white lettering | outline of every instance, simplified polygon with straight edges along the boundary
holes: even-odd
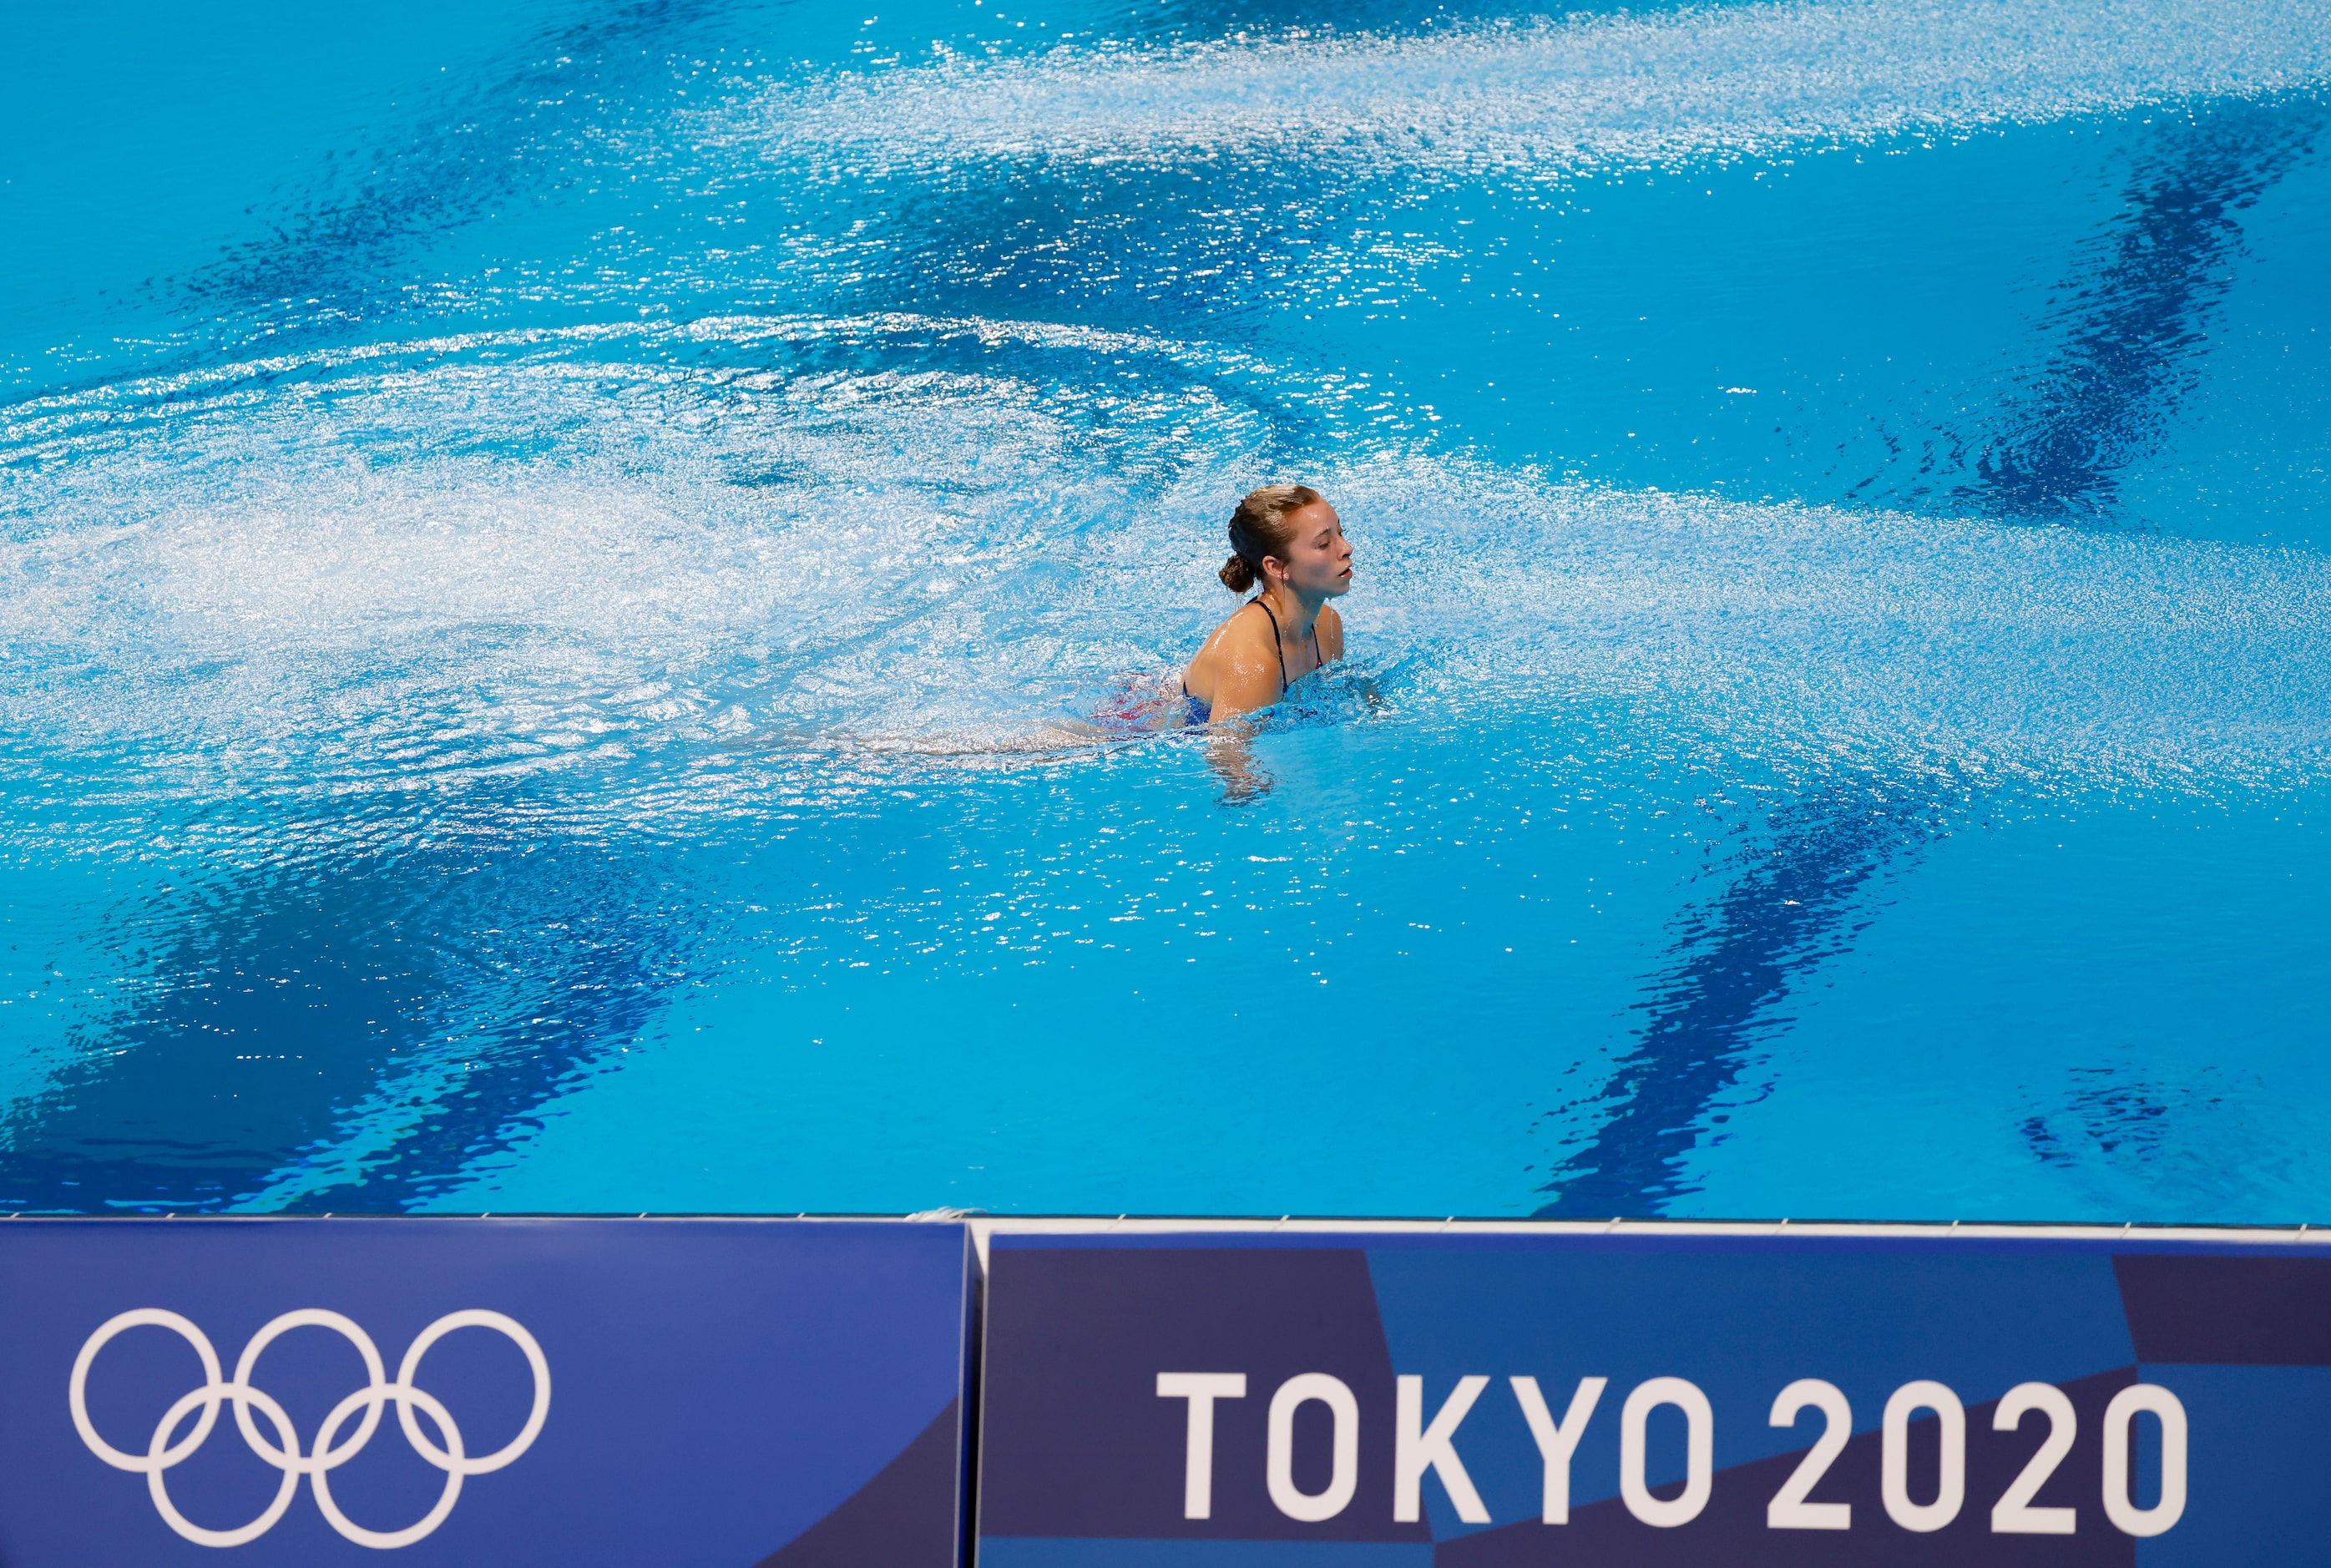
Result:
[[[1454,1432],[1490,1380],[1485,1375],[1463,1375],[1428,1427],[1422,1421],[1422,1377],[1403,1374],[1396,1378],[1397,1411],[1394,1516],[1396,1522],[1415,1522],[1420,1518],[1422,1478],[1428,1468],[1437,1473],[1460,1517],[1467,1524],[1486,1524],[1491,1520],[1452,1445]]]
[[[1158,1398],[1181,1398],[1188,1400],[1185,1449],[1185,1519],[1210,1519],[1213,1464],[1214,1400],[1245,1398],[1247,1379],[1244,1373],[1159,1373],[1156,1383]]]
[[[2181,1400],[2164,1386],[2139,1383],[2119,1391],[2107,1406],[2103,1421],[2103,1506],[2114,1526],[2132,1536],[2149,1537],[2164,1533],[2179,1520],[2186,1502],[2188,1422]],[[2161,1427],[2160,1492],[2154,1506],[2148,1509],[2136,1508],[2131,1497],[2130,1429],[2139,1411],[2154,1413]]]
[[[1811,1491],[1849,1444],[1852,1424],[1851,1406],[1844,1393],[1828,1381],[1801,1378],[1788,1384],[1774,1400],[1768,1423],[1774,1427],[1794,1427],[1801,1411],[1809,1407],[1822,1411],[1826,1422],[1822,1435],[1767,1506],[1767,1528],[1841,1530],[1851,1528],[1851,1504],[1808,1502]]]
[[[1656,1527],[1676,1527],[1689,1522],[1703,1510],[1712,1492],[1713,1420],[1711,1407],[1704,1392],[1689,1381],[1674,1377],[1656,1377],[1638,1385],[1630,1394],[1622,1411],[1621,1488],[1625,1506],[1634,1517]],[[1680,1497],[1663,1500],[1651,1494],[1646,1480],[1646,1424],[1651,1410],[1670,1404],[1684,1411],[1688,1423],[1686,1486]]]
[[[1581,1378],[1560,1424],[1555,1422],[1535,1377],[1515,1376],[1509,1380],[1540,1453],[1544,1466],[1542,1520],[1548,1525],[1567,1524],[1571,1460],[1608,1381],[1603,1376]]]
[[[1939,1530],[1955,1519],[1965,1497],[1965,1413],[1962,1402],[1952,1390],[1937,1382],[1920,1380],[1901,1385],[1889,1399],[1882,1417],[1881,1496],[1888,1516],[1905,1529],[1923,1533]],[[1937,1492],[1934,1502],[1921,1505],[1910,1501],[1908,1479],[1908,1428],[1911,1411],[1931,1409],[1939,1418],[1940,1445]]]
[[[1285,1516],[1304,1522],[1321,1522],[1337,1516],[1350,1502],[1357,1484],[1358,1414],[1356,1398],[1346,1384],[1329,1374],[1310,1372],[1289,1379],[1275,1392],[1269,1411],[1267,1479],[1270,1498]],[[1296,1487],[1292,1476],[1293,1418],[1299,1405],[1314,1401],[1327,1404],[1334,1418],[1333,1468],[1329,1485],[1318,1494],[1305,1494]]]
[[[2029,1381],[2012,1389],[1995,1406],[1993,1429],[2002,1431],[2016,1431],[2025,1415],[2036,1411],[2047,1414],[2050,1427],[2047,1439],[1992,1510],[1993,1533],[2013,1534],[2073,1535],[2077,1529],[2077,1509],[2068,1506],[2034,1506],[2032,1500],[2073,1448],[2077,1432],[2077,1413],[2068,1396],[2056,1385]]]

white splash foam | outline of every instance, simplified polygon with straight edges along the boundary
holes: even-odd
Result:
[[[1287,34],[1152,48],[1064,46],[1041,57],[998,61],[950,57],[931,65],[793,82],[714,118],[715,127],[794,161],[821,146],[916,161],[1052,155],[1174,163],[1215,152],[1345,158],[1410,168],[1456,166],[1519,174],[1575,166],[1772,152],[1787,147],[2117,112],[2177,100],[2276,92],[2331,81],[2331,8],[2288,0],[1977,0],[1955,5],[1906,0],[1833,0],[1820,4],[1699,6],[1645,16],[1595,16],[1397,37]]]
[[[1108,440],[1082,423],[1080,377],[858,368],[794,374],[702,370],[568,355],[572,343],[503,364],[374,354],[252,396],[226,371],[157,405],[116,387],[49,404],[15,432],[48,456],[1,471],[0,723],[13,736],[18,795],[235,798],[425,789],[459,796],[516,776],[562,776],[550,813],[584,823],[745,809],[854,784],[864,770],[1056,750],[1064,717],[1125,672],[1173,669],[1229,603],[1214,582],[1221,516],[1269,431],[1222,398],[1204,355],[1140,338],[1069,342],[988,322],[979,331],[1032,352],[1149,356],[1149,402],[1113,392]],[[1354,642],[1413,721],[1627,725],[1629,736],[1807,770],[1841,759],[2060,780],[2311,777],[2331,751],[2331,563],[2304,553],[1595,490],[1340,431],[1317,449],[1361,546]],[[727,323],[731,337],[875,329],[830,321]],[[717,752],[736,765],[683,790],[672,776]]]
[[[959,730],[1026,719],[1032,688],[1060,691],[1061,674],[1010,662],[977,599],[1002,577],[1045,575],[1085,521],[1108,515],[1127,467],[1074,430],[1079,394],[1046,396],[1011,376],[927,369],[677,372],[653,356],[675,341],[966,336],[1049,352],[1120,356],[1157,348],[1121,335],[877,318],[708,323],[653,335],[643,359],[609,358],[607,333],[452,340],[241,366],[42,400],[0,433],[16,462],[0,471],[0,715],[31,771],[59,794],[127,788],[225,799],[250,791],[403,790],[626,762],[678,740],[832,746],[854,736],[927,734],[941,714]],[[1111,421],[1222,452],[1253,438],[1255,415],[1183,379],[1150,395],[1103,388]],[[480,364],[486,351],[538,351],[516,364]]]

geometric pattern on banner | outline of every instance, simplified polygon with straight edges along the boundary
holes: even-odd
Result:
[[[2331,1259],[2276,1256],[2274,1245],[2026,1238],[1346,1232],[1039,1234],[994,1234],[984,1323],[979,1561],[983,1568],[1519,1567],[1540,1564],[2312,1564],[2324,1561],[2315,1505],[2331,1449]]]

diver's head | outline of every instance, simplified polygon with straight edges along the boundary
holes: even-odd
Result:
[[[1222,582],[1234,592],[1244,593],[1256,586],[1285,588],[1300,598],[1317,601],[1342,595],[1350,587],[1352,552],[1335,510],[1317,490],[1300,484],[1278,484],[1257,489],[1241,500],[1229,523],[1229,536],[1234,553],[1218,572]]]

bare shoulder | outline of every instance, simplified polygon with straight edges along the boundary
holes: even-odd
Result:
[[[1268,705],[1277,696],[1278,663],[1268,641],[1268,626],[1262,614],[1246,613],[1243,605],[1214,630],[1192,662],[1185,678],[1185,689],[1192,695],[1212,705],[1219,717]]]
[[[1316,626],[1325,660],[1341,660],[1345,651],[1344,626],[1339,614],[1333,605],[1322,605]]]
[[[1269,636],[1266,617],[1260,613],[1251,614],[1246,613],[1253,602],[1248,601],[1227,617],[1207,639],[1201,655],[1244,653],[1262,645]]]

